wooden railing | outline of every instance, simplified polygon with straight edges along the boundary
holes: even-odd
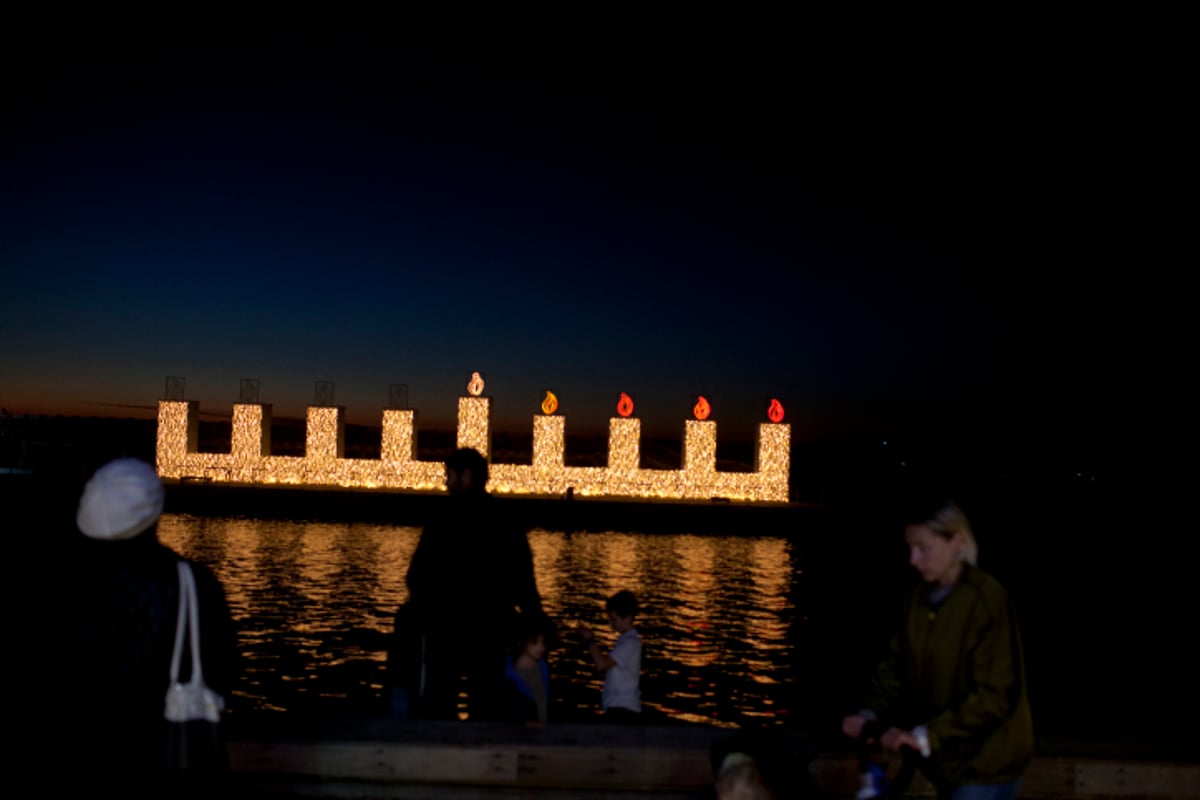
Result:
[[[384,796],[400,787],[425,786],[453,796],[453,787],[474,788],[476,794],[487,788],[567,795],[573,790],[664,797],[699,797],[712,786],[711,748],[732,732],[722,729],[664,726],[552,725],[542,729],[467,723],[421,723],[378,720],[326,726],[320,734],[313,727],[292,727],[285,736],[243,735],[230,741],[231,759],[239,781],[271,788],[276,795],[289,788],[308,797]],[[1036,756],[1023,781],[1020,798],[1200,798],[1200,754],[1191,759],[1138,747],[1096,746],[1090,756],[1083,745]],[[789,733],[797,779],[802,779],[817,797],[853,797],[859,786],[858,764],[852,753],[814,751],[803,734]],[[918,775],[909,787],[909,797],[934,797],[932,787]]]

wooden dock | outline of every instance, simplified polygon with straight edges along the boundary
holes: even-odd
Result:
[[[735,733],[727,729],[685,726],[622,726],[599,724],[550,725],[542,729],[480,723],[438,723],[372,719],[305,724],[291,721],[283,729],[234,729],[229,746],[237,784],[249,796],[269,798],[556,797],[613,798],[713,798],[711,755],[715,746]],[[1044,743],[1026,775],[1021,798],[1200,798],[1200,753],[1177,752],[1143,744]],[[793,768],[796,797],[853,798],[858,786],[857,762],[852,752],[820,749],[802,732],[781,732],[779,738]],[[910,786],[909,797],[934,797],[933,789],[919,775]]]

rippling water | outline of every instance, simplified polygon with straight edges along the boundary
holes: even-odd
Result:
[[[800,570],[791,540],[777,537],[642,534],[625,532],[565,532],[535,529],[528,533],[544,607],[562,630],[583,624],[612,639],[603,614],[603,600],[621,588],[633,590],[643,606],[636,625],[644,641],[642,697],[650,712],[679,721],[724,725],[786,723],[794,662],[795,586]],[[385,713],[384,673],[386,640],[396,608],[408,599],[404,576],[420,535],[419,528],[360,523],[302,522],[164,514],[158,527],[162,541],[182,554],[210,565],[224,584],[240,633],[246,667],[231,703],[233,710]],[[602,679],[570,636],[549,653],[554,681],[552,714],[559,719],[585,719],[598,712]]]

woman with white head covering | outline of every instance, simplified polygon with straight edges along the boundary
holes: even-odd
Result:
[[[135,458],[119,458],[100,467],[86,484],[79,501],[75,522],[82,537],[61,589],[64,595],[60,666],[64,670],[56,699],[64,705],[58,711],[71,737],[68,777],[93,790],[103,787],[117,790],[122,796],[155,794],[163,790],[166,743],[164,700],[167,691],[179,601],[178,554],[157,540],[157,524],[164,507],[164,488],[152,466]],[[200,604],[201,649],[205,682],[228,701],[236,671],[236,635],[222,585],[206,565],[191,562]]]

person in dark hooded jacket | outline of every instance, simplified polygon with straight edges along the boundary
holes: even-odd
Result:
[[[168,727],[164,715],[179,605],[178,563],[182,557],[158,540],[157,527],[164,503],[164,489],[153,467],[135,458],[118,458],[97,469],[84,488],[75,517],[79,536],[63,554],[63,566],[50,672],[56,688],[46,699],[48,723],[57,725],[71,740],[45,743],[64,752],[62,780],[99,795],[114,792],[123,797],[194,796],[217,791],[228,763],[220,760],[204,775],[173,775],[167,764]],[[204,564],[189,561],[197,589],[204,682],[228,703],[238,671],[236,632],[223,587],[212,571]],[[180,677],[187,678],[191,661],[189,653]]]

